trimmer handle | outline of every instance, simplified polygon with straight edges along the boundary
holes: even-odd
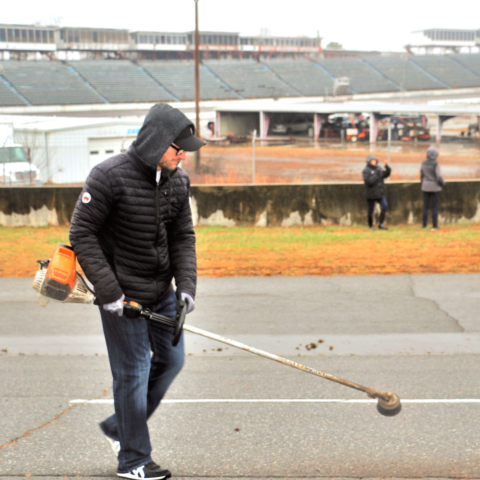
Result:
[[[123,314],[126,318],[133,319],[139,318],[142,314],[142,306],[136,302],[130,301],[124,301],[123,304],[124,309],[123,310]]]
[[[141,317],[145,319],[173,327],[175,329],[172,341],[172,345],[175,346],[179,343],[185,320],[188,304],[183,300],[179,300],[178,305],[180,307],[180,311],[178,311],[175,319],[152,312],[148,309],[144,309],[141,305],[136,302],[131,301],[127,302],[123,301],[124,311],[123,313],[126,318],[132,319],[136,319]]]
[[[188,308],[188,301],[182,299],[178,299],[177,302],[177,317],[176,315],[177,324],[175,328],[174,336],[172,341],[172,345],[175,346],[179,343],[180,339],[182,333],[186,315]]]

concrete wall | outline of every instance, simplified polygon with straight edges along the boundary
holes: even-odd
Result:
[[[74,208],[81,191],[81,187],[45,187],[4,187],[0,188],[0,225],[5,226],[47,226],[68,225]]]
[[[349,183],[345,184],[255,185],[192,186],[192,212],[195,224],[233,226],[238,225],[281,226],[325,224],[366,224],[366,202],[363,196],[363,183]],[[0,226],[25,226],[68,225],[76,202],[81,191],[81,187],[14,187],[0,189]],[[480,181],[450,181],[442,193],[440,204],[440,223],[480,222]],[[389,206],[386,222],[391,225],[421,222],[422,198],[419,183],[389,182],[387,186],[387,199]]]

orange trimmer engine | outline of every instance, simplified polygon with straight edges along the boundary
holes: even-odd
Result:
[[[76,261],[75,254],[72,247],[64,244],[60,244],[55,251],[46,271],[42,287],[39,293],[51,299],[63,302],[66,300],[74,288],[76,280]]]
[[[45,306],[49,300],[53,300],[61,302],[78,303],[93,303],[94,299],[94,294],[81,276],[77,274],[76,267],[76,257],[72,247],[64,244],[59,244],[50,260],[39,260],[40,268],[37,272],[33,283],[33,287],[39,294],[39,301],[40,305]]]

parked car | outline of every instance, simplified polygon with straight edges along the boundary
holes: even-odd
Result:
[[[313,121],[305,117],[295,117],[288,120],[282,121],[273,125],[270,130],[272,134],[281,134],[285,135],[302,134],[306,134],[313,139],[314,133],[314,128]]]

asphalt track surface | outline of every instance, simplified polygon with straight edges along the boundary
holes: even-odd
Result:
[[[150,422],[154,460],[171,470],[176,478],[282,479],[287,478],[480,478],[480,322],[480,274],[407,276],[239,278],[200,278],[195,312],[188,316],[187,323],[211,331],[368,386],[397,393],[403,400],[403,412],[391,419],[378,414],[374,403],[360,392],[188,333],[186,365]],[[113,411],[111,379],[98,313],[94,306],[49,304],[46,308],[39,307],[29,279],[0,279],[0,350],[7,349],[0,355],[0,473],[3,479],[30,476],[45,479],[63,477],[97,478],[115,476],[116,460],[96,424]],[[313,350],[304,347],[311,342],[319,343]]]

